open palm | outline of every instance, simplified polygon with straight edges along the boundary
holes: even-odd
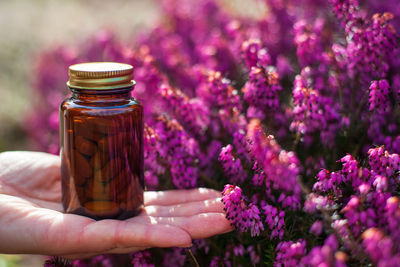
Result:
[[[106,253],[128,253],[151,247],[187,247],[191,246],[192,239],[204,238],[231,230],[230,224],[225,218],[222,205],[219,199],[220,193],[214,190],[202,188],[189,190],[180,190],[153,192],[145,192],[144,198],[145,206],[142,212],[136,217],[122,221],[106,219],[98,221],[78,215],[62,213],[61,196],[60,159],[56,156],[39,152],[5,152],[0,154],[0,241],[0,253],[25,253],[34,254],[57,255],[69,258],[81,258]]]

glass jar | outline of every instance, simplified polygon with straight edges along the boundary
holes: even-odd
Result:
[[[135,216],[140,212],[143,202],[144,179],[143,174],[143,106],[136,100],[130,96],[134,86],[132,65],[107,62],[77,64],[69,67],[69,74],[70,78],[67,84],[72,93],[71,97],[63,101],[60,106],[60,144],[62,187],[62,201],[65,212],[86,216],[97,220],[110,218],[115,219],[124,219]]]

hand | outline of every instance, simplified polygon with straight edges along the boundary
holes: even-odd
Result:
[[[108,219],[99,221],[78,215],[62,213],[60,171],[60,160],[58,156],[37,152],[2,152],[0,156],[0,241],[0,253],[57,255],[72,259],[89,257],[100,254],[109,253],[128,253],[138,251],[150,247],[190,247],[193,239],[204,238],[230,231],[231,227],[224,214],[219,192],[209,189],[202,188],[189,190],[178,190],[154,192],[145,192],[144,199],[144,209],[138,216],[122,221]]]

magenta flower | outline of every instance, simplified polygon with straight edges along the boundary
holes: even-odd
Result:
[[[232,183],[242,183],[247,179],[247,175],[244,170],[240,161],[240,159],[235,158],[232,154],[232,145],[226,145],[228,146],[222,148],[220,153],[219,156],[219,160],[221,163],[224,169],[226,176],[227,174],[229,178],[231,182]]]
[[[224,208],[226,212],[226,216],[228,220],[230,220],[231,224],[241,231],[246,232],[249,228],[252,236],[258,236],[264,229],[260,216],[260,212],[258,208],[255,204],[251,203],[248,204],[244,196],[242,196],[242,191],[239,187],[231,185],[225,185],[223,192],[222,202],[224,203]]]

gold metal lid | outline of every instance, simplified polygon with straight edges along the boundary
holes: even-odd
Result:
[[[69,80],[67,84],[70,88],[99,90],[114,89],[122,88],[132,86],[136,83],[133,80],[133,67],[129,64],[110,62],[92,62],[90,63],[82,63],[69,66]]]

